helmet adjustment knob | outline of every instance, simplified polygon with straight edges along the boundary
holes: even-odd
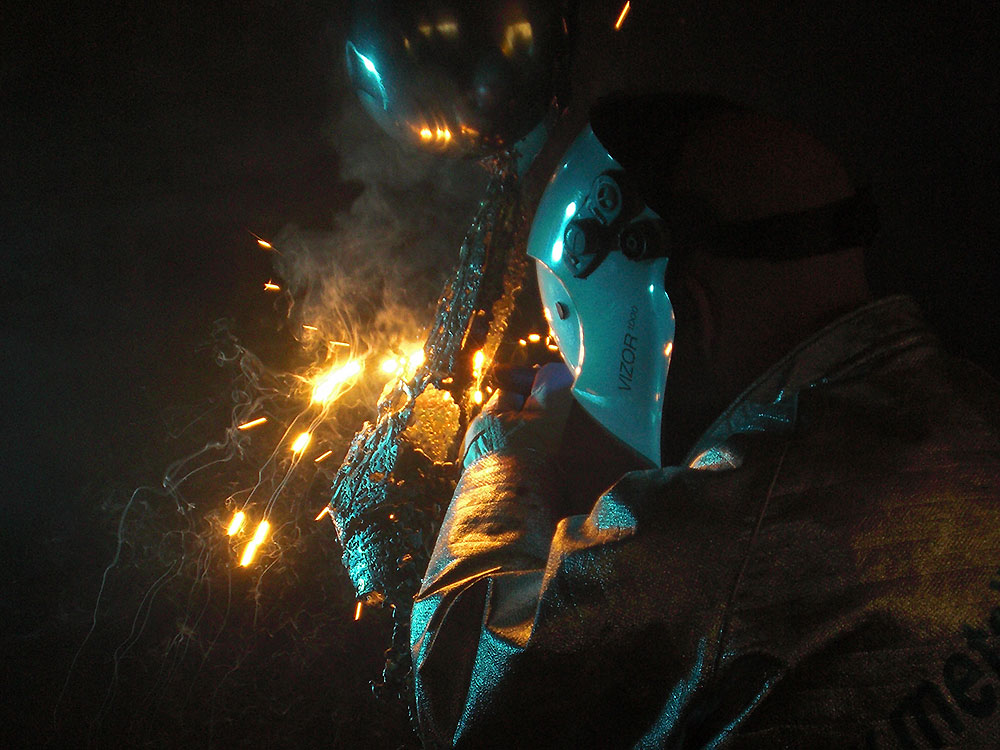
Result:
[[[563,254],[563,261],[575,278],[586,278],[601,262],[607,256],[608,248],[606,238],[606,231],[599,220],[590,218],[571,221],[564,231]]]
[[[664,255],[662,248],[663,240],[662,234],[651,221],[638,221],[623,228],[618,236],[619,249],[628,259],[636,261]]]
[[[612,174],[606,173],[597,177],[592,187],[593,209],[596,216],[605,226],[613,224],[622,212],[623,198],[621,187]]]

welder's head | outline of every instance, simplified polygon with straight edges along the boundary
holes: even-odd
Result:
[[[426,150],[445,154],[478,156],[510,147],[540,123],[552,101],[567,42],[563,3],[538,0],[355,0],[346,50],[348,73],[363,105],[381,127],[396,138]]]
[[[785,125],[711,96],[659,95],[605,97],[591,112],[589,124],[567,151],[540,202],[529,238],[528,253],[535,259],[544,312],[566,362],[575,375],[573,392],[582,407],[611,433],[655,464],[661,464],[661,433],[664,401],[688,397],[673,388],[671,358],[684,333],[685,317],[674,298],[671,276],[697,257],[711,257],[778,267],[868,243],[877,228],[872,206],[865,195],[857,196],[836,159],[814,140]]]

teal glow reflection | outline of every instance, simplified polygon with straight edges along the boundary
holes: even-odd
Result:
[[[388,95],[382,77],[373,61],[365,55],[360,52],[352,42],[347,42],[348,52],[355,57],[367,74],[358,73],[355,83],[362,91],[379,100],[383,110],[388,110]]]
[[[552,252],[552,262],[557,263],[561,260],[563,253],[564,246],[563,239],[559,237],[553,245]]]

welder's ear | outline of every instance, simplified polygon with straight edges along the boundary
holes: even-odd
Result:
[[[703,279],[710,278],[715,271],[712,264],[720,262],[707,254],[695,252],[670,268],[669,264],[666,275],[666,289],[678,321],[677,338],[683,337],[687,340],[696,340],[698,348],[703,351],[712,351],[715,345],[715,333],[717,325],[715,319],[715,311],[711,302],[713,294]]]

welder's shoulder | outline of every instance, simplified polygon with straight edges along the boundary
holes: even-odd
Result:
[[[740,729],[736,747],[791,745],[893,747],[990,746],[1000,734],[1000,710],[996,698],[1000,668],[1000,394],[996,382],[976,366],[932,347],[801,395],[796,432],[791,437],[733,602],[741,625],[732,629],[727,651],[781,653],[784,665],[768,694]]]

